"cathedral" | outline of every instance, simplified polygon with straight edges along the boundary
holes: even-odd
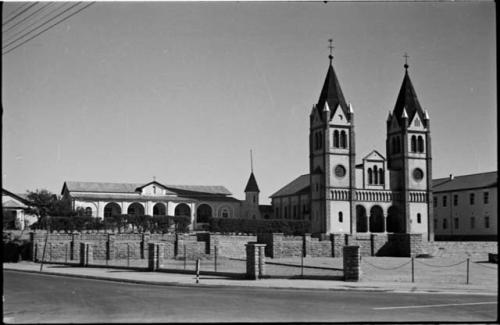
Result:
[[[311,220],[312,232],[321,234],[338,233],[350,234],[361,233],[420,233],[430,241],[433,237],[432,222],[428,222],[432,215],[432,171],[430,121],[428,112],[421,107],[410,78],[406,61],[403,81],[394,107],[390,112],[386,121],[386,151],[383,153],[373,150],[362,158],[360,163],[356,163],[355,147],[355,114],[352,106],[345,99],[332,63],[333,57],[330,52],[328,71],[317,103],[313,105],[310,115],[309,144],[309,173],[298,177],[270,196],[275,218],[298,220]]]

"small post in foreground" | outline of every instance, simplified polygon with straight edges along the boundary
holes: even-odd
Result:
[[[343,246],[343,261],[344,277],[344,281],[359,281],[361,276],[361,265],[360,246]]]
[[[200,265],[200,259],[197,259],[196,262],[196,281],[197,285],[199,283],[199,279]]]
[[[411,257],[411,275],[412,283],[414,283],[414,257]]]
[[[467,275],[466,280],[466,284],[469,284],[469,268],[470,258],[467,258],[467,273],[466,271]]]

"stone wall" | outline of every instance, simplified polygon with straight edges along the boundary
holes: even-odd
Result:
[[[92,246],[93,260],[97,260],[132,259],[148,259],[148,243],[162,243],[165,258],[184,258],[184,251],[187,259],[213,259],[216,246],[219,257],[244,258],[246,254],[246,244],[250,242],[265,244],[265,255],[272,258],[293,257],[299,257],[303,254],[310,257],[342,257],[344,246],[359,246],[360,256],[418,256],[422,254],[428,254],[432,256],[455,257],[472,257],[487,260],[489,253],[498,253],[498,242],[428,242],[423,239],[421,234],[332,234],[313,237],[308,234],[301,236],[285,236],[281,233],[252,235],[236,235],[201,233],[193,234],[128,234],[96,233],[89,233],[59,234],[53,233],[48,236],[48,243],[45,254],[45,260],[77,260],[80,255],[80,243],[88,243]],[[31,233],[33,260],[37,261],[41,260],[46,237],[45,233]]]

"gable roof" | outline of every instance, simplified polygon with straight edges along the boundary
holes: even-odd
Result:
[[[497,186],[498,176],[497,170],[492,172],[488,172],[475,174],[456,176],[451,179],[449,177],[445,178],[433,179],[432,182],[432,190],[437,193],[439,192],[456,191],[473,189],[495,187]]]
[[[94,192],[101,193],[99,192],[110,193],[135,193],[137,189],[152,183],[118,183],[96,182],[65,181],[62,192],[64,192],[65,187],[70,192]],[[187,185],[164,185],[161,183],[155,182],[161,185],[167,189],[176,192],[186,192],[206,194],[231,195],[232,193],[227,190],[224,186]]]
[[[318,111],[320,118],[322,119],[322,114],[324,107],[326,101],[330,109],[330,120],[334,114],[336,109],[339,105],[342,109],[345,116],[348,117],[348,106],[346,102],[342,91],[337,77],[332,65],[330,61],[330,64],[328,70],[320,95],[316,108]]]
[[[244,191],[247,192],[260,192],[259,188],[258,186],[254,175],[252,171],[251,174],[247,183],[246,187]]]
[[[2,195],[8,196],[11,197],[25,205],[34,205],[34,203],[30,201],[27,197],[27,194],[16,194],[2,188]],[[4,205],[3,202],[2,204]]]
[[[402,116],[405,110],[408,117],[408,121],[411,122],[416,114],[419,114],[420,119],[424,121],[424,113],[420,105],[415,91],[409,76],[407,68],[406,70],[404,78],[399,92],[393,112],[393,114],[397,119],[399,125],[402,125]]]
[[[385,160],[385,157],[376,150],[372,150],[370,153],[365,156],[362,160],[366,160],[370,159],[375,160]]]
[[[272,198],[283,196],[295,195],[296,194],[308,193],[308,192],[310,188],[310,174],[305,174],[298,177],[294,180],[270,196]]]

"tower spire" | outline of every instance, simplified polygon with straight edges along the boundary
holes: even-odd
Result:
[[[407,61],[409,57],[407,53],[405,51],[405,53],[403,57],[405,58],[405,62],[404,67],[407,72],[409,66]]]
[[[251,169],[251,173],[253,173],[253,160],[252,149],[250,149],[250,157]]]
[[[329,57],[328,55],[330,62],[330,66],[332,63],[333,56],[332,53],[334,46],[332,45],[333,39],[330,39],[328,40],[329,44],[328,49],[329,47],[330,52]]]

